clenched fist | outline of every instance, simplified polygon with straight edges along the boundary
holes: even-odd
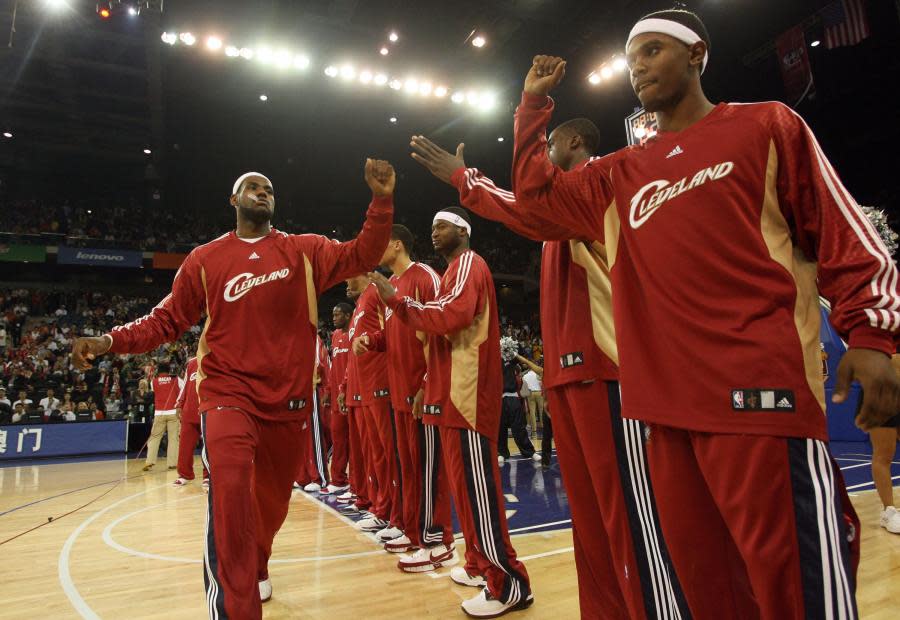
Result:
[[[541,95],[545,96],[560,83],[565,74],[566,61],[559,57],[553,56],[539,55],[534,57],[533,64],[526,77],[524,87],[525,92],[535,95]]]
[[[395,185],[395,173],[391,164],[387,161],[368,158],[366,161],[365,170],[365,179],[375,196],[389,196],[393,194]]]

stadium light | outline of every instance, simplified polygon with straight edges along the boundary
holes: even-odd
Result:
[[[479,107],[484,110],[489,110],[494,108],[496,104],[496,96],[492,93],[486,92],[479,95],[478,104]]]
[[[591,84],[595,85],[599,84],[601,82],[601,78],[599,74],[595,72],[593,72],[588,76],[588,80]]]
[[[810,45],[812,46],[810,47],[816,47],[820,45],[820,40],[817,39],[817,40],[812,41]]]
[[[10,132],[7,131],[2,134],[4,138],[9,139],[11,139],[13,136],[14,135]]]
[[[111,10],[107,7],[101,7],[98,11],[99,16],[103,19],[108,19],[111,15]]]
[[[390,123],[395,124],[396,124],[398,120],[397,117],[390,117],[389,120]]]
[[[206,47],[212,51],[216,51],[222,48],[223,43],[219,37],[211,36],[206,39]]]
[[[139,12],[137,8],[133,6],[129,6],[128,11],[129,16],[136,17],[139,13]]]
[[[310,66],[311,62],[308,56],[300,54],[294,57],[294,67],[298,69],[306,69]]]
[[[390,42],[395,43],[398,41],[399,37],[397,33],[396,32],[392,32],[389,34],[389,38]]]
[[[407,93],[413,94],[418,91],[418,81],[414,78],[407,78],[404,84],[404,88]]]
[[[497,138],[497,141],[502,143],[505,140],[504,137],[501,136]]]
[[[419,91],[418,89],[419,94],[423,96],[427,96],[431,94],[432,90],[432,84],[429,82],[424,82],[419,85]]]
[[[265,102],[268,100],[268,96],[266,94],[262,94],[259,96],[259,100],[263,102]]]
[[[282,69],[288,69],[292,64],[292,58],[290,53],[286,50],[279,50],[275,55],[275,62],[276,66]]]
[[[340,70],[340,74],[343,80],[348,81],[352,80],[356,77],[356,72],[353,66],[348,64],[342,66]]]
[[[143,152],[145,155],[149,155],[153,152],[148,148],[145,148],[144,150],[143,148]]]
[[[600,70],[600,74],[603,79],[610,79],[613,74],[613,69],[605,64]]]
[[[66,0],[45,0],[44,3],[50,11],[59,12],[64,9],[69,8]]]
[[[622,57],[617,57],[613,62],[612,67],[618,72],[624,71],[627,67],[627,61]]]
[[[243,58],[249,60],[254,57],[254,50],[250,48],[240,48],[239,55]]]
[[[466,100],[466,94],[460,91],[457,91],[452,94],[451,99],[452,102],[458,104],[462,103]]]
[[[403,86],[403,82],[398,79],[394,79],[389,82],[389,87],[394,90],[399,90],[404,87]]]
[[[191,32],[180,33],[179,38],[185,45],[192,46],[196,43],[196,38]]]
[[[360,73],[359,77],[359,81],[363,84],[370,84],[373,80],[373,76],[371,71],[365,70]]]
[[[472,40],[472,45],[477,48],[481,48],[485,46],[486,42],[485,36],[480,35],[476,35]]]
[[[379,73],[374,76],[374,80],[375,85],[380,86],[384,86],[388,81],[388,76],[382,73]]]
[[[169,45],[174,45],[178,39],[178,34],[169,32],[165,32],[160,36],[163,42]]]
[[[256,57],[258,61],[264,64],[271,64],[274,60],[274,55],[271,49],[265,46],[260,46],[262,47],[257,48]]]
[[[233,46],[227,46],[225,49],[225,56],[232,58],[240,56],[240,51],[237,47]]]
[[[333,78],[337,76],[339,72],[337,68],[334,66],[329,66],[325,68],[324,72],[326,76]]]
[[[388,48],[383,46],[382,48],[381,46],[379,53],[383,56],[385,56],[389,54],[389,50]]]
[[[442,98],[446,96],[448,91],[448,89],[444,86],[439,86],[434,89],[434,95],[437,97]]]

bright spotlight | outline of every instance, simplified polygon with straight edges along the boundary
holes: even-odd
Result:
[[[394,90],[399,90],[403,87],[403,83],[398,79],[394,79],[389,82],[389,87]]]
[[[365,70],[360,73],[359,77],[359,81],[363,84],[368,84],[372,82],[373,76],[371,72],[367,70]]]
[[[280,50],[275,56],[275,62],[278,67],[284,69],[291,67],[292,61],[291,54],[286,50]]]
[[[374,76],[374,81],[375,85],[380,86],[387,84],[389,78],[385,74],[379,73]]]
[[[610,79],[613,74],[613,69],[605,64],[601,69],[600,74],[603,79]]]
[[[233,58],[239,56],[240,51],[237,47],[233,46],[227,46],[225,49],[225,56]]]
[[[505,138],[501,136],[497,138],[498,143],[499,142],[504,142]]]
[[[418,91],[418,83],[416,79],[412,78],[408,78],[404,84],[404,88],[407,93],[413,94]]]
[[[128,9],[128,14],[133,17],[138,15],[138,11],[134,6],[130,6]]]
[[[389,120],[390,123],[395,124],[396,124],[398,120],[397,117],[390,117]]]
[[[178,35],[176,33],[164,32],[161,37],[162,41],[167,44],[172,45],[176,43],[178,39]]]
[[[454,103],[459,104],[465,101],[466,97],[465,93],[459,91],[452,93],[451,100]]]
[[[257,49],[256,57],[258,61],[264,64],[269,64],[274,62],[274,55],[271,49],[267,47],[261,47]]]
[[[393,44],[393,42],[397,42],[399,38],[397,33],[392,31],[389,35],[389,39]]]
[[[268,96],[266,94],[262,94],[259,96],[259,100],[263,102],[265,102],[268,100]]]
[[[613,62],[613,68],[618,72],[624,71],[627,67],[627,61],[622,57],[617,57]]]
[[[337,76],[339,72],[337,68],[334,66],[328,66],[324,71],[325,75],[332,78]]]
[[[810,43],[811,47],[816,47],[820,45],[820,40],[815,40]]]
[[[424,82],[419,85],[418,91],[420,95],[425,96],[431,95],[432,90],[432,84],[428,82]]]
[[[595,72],[593,72],[589,75],[588,80],[589,82],[594,85],[598,84],[601,82],[601,78],[599,74]]]
[[[209,36],[206,41],[206,47],[211,50],[217,50],[221,49],[222,45],[222,40],[214,36]]]
[[[186,45],[191,46],[195,44],[197,38],[193,34],[189,32],[179,34],[179,39]]]
[[[381,47],[379,51],[379,53],[383,56],[385,56],[389,54],[389,49],[386,47]]]
[[[5,138],[9,139],[13,137],[13,135],[12,133],[7,131],[2,134],[4,138]]]
[[[249,60],[254,57],[254,50],[250,48],[240,48],[239,55],[243,58]]]
[[[68,7],[66,0],[45,0],[45,4],[50,10],[55,11],[60,11]]]
[[[496,96],[492,93],[482,93],[479,97],[478,103],[481,108],[487,110],[494,108],[496,104]]]
[[[354,79],[356,75],[356,72],[353,66],[348,64],[341,67],[340,72],[341,77],[346,81]]]
[[[484,36],[478,35],[472,39],[472,45],[478,48],[482,48],[486,44],[486,40]]]
[[[300,69],[304,69],[308,68],[310,64],[310,59],[306,56],[301,54],[294,57],[293,63],[295,68]]]
[[[466,94],[466,99],[470,105],[477,105],[479,102],[479,96],[477,92],[472,91]]]
[[[434,95],[437,97],[441,98],[446,96],[448,91],[449,90],[445,87],[443,86],[439,86],[434,89]]]
[[[143,149],[143,153],[147,155],[149,155],[153,152],[148,148],[144,148],[146,149]]]

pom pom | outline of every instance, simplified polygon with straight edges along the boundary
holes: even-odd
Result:
[[[500,338],[501,359],[507,363],[516,359],[519,350],[518,343],[514,338],[506,336]]]
[[[884,211],[871,206],[861,206],[861,208],[875,229],[890,254],[893,255],[897,249],[898,245],[898,234],[891,229]]]

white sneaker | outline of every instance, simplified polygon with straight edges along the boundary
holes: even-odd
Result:
[[[542,456],[539,452],[535,452],[532,456],[532,458],[535,462],[539,462],[542,460]]]
[[[454,552],[454,547],[441,544],[430,548],[422,548],[410,555],[406,555],[401,557],[398,563],[398,568],[403,571],[411,573],[428,572],[435,570],[443,566],[452,566],[458,563],[458,558]]]
[[[202,484],[202,488],[205,493],[209,493],[210,485],[209,479],[203,479]]]
[[[356,528],[362,531],[375,533],[389,526],[389,523],[374,516],[359,520],[355,525]]]
[[[266,579],[258,582],[259,591],[261,602],[264,603],[270,600],[272,596],[273,588],[270,579]]]
[[[339,512],[343,514],[356,514],[360,512],[359,508],[353,503],[348,503],[343,505],[339,508]]]
[[[351,490],[347,490],[346,492],[342,494],[337,496],[336,500],[340,503],[344,503],[351,502],[357,497]]]
[[[322,493],[331,495],[340,493],[349,489],[349,485],[337,486],[338,485],[329,484],[322,492]]]
[[[462,607],[463,611],[469,616],[479,618],[494,618],[502,616],[511,611],[516,611],[525,609],[533,603],[534,599],[532,594],[528,594],[527,598],[516,603],[503,603],[493,597],[485,586],[480,593],[476,596],[463,602]]]
[[[187,485],[190,481],[187,479],[182,477],[178,477],[173,483],[174,486],[183,486]]]
[[[502,455],[498,455],[498,463],[499,465],[503,465],[505,461],[504,457]]]
[[[385,542],[399,538],[404,535],[402,531],[398,528],[390,525],[379,531],[375,534],[376,539],[381,542]]]
[[[885,508],[881,515],[880,525],[885,528],[889,533],[900,534],[900,510],[897,510],[894,506],[890,506]]]
[[[303,487],[297,482],[295,481],[292,486],[293,490],[302,490]]]
[[[390,553],[407,553],[418,550],[418,549],[406,535],[387,541],[384,545],[384,550]]]
[[[322,491],[322,486],[316,482],[312,482],[303,487],[303,490],[308,493],[318,493]]]
[[[486,582],[483,576],[479,575],[469,575],[466,571],[464,567],[454,567],[450,572],[450,577],[455,583],[466,586],[475,587],[482,587],[486,585]]]

